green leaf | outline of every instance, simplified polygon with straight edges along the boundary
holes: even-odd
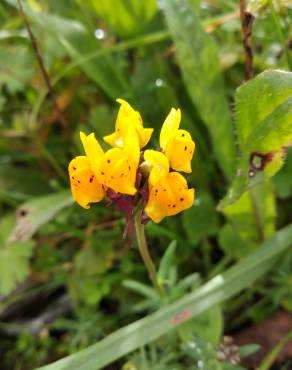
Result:
[[[176,247],[177,245],[176,241],[172,241],[169,245],[164,254],[161,260],[158,271],[158,278],[162,283],[168,280],[170,271],[174,264]]]
[[[3,247],[2,245],[0,248],[0,294],[6,295],[16,288],[17,284],[21,282],[25,279],[29,272],[29,260],[31,256],[34,245],[34,241],[30,240],[20,241],[14,242]]]
[[[22,89],[25,85],[31,78],[34,72],[33,60],[32,56],[27,47],[19,45],[12,47],[1,47],[0,52],[0,86],[5,85],[10,93],[15,93]]]
[[[185,230],[189,241],[192,245],[196,245],[205,238],[216,234],[218,230],[219,226],[219,222],[218,213],[216,210],[214,202],[209,193],[200,190],[195,202],[195,206],[190,208],[182,214],[183,224]]]
[[[0,294],[6,295],[13,291],[17,286],[21,282],[25,279],[29,272],[29,260],[32,254],[32,250],[35,242],[31,240],[21,241],[16,241],[12,242],[10,236],[13,226],[13,218],[10,216],[5,216],[0,223]]]
[[[224,273],[215,277],[199,288],[173,303],[166,306],[154,313],[123,328],[116,331],[97,343],[78,353],[72,355],[39,369],[44,370],[94,370],[102,368],[112,362],[134,350],[158,338],[162,335],[174,329],[182,323],[194,318],[218,304],[233,296],[249,286],[257,279],[267,272],[273,265],[281,253],[291,246],[292,241],[292,224],[280,231],[271,239],[265,242],[254,252],[244,258]]]
[[[68,19],[42,12],[36,12],[31,9],[29,5],[23,4],[24,11],[34,25],[44,32],[45,37],[53,37],[54,41],[58,40],[74,61],[78,61],[83,57],[101,48],[99,41],[95,38],[92,30],[87,30],[84,25],[77,21],[73,21]],[[125,74],[118,60],[114,60],[112,56],[108,55],[101,55],[100,57],[81,63],[80,66],[91,79],[114,100],[129,90],[129,85],[125,78]],[[18,9],[17,0],[4,0],[9,4]]]
[[[221,209],[234,202],[248,189],[263,181],[264,179],[272,176],[281,168],[284,163],[285,154],[288,147],[292,142],[292,73],[281,71],[265,71],[252,80],[246,83],[239,88],[236,93],[236,128],[241,154],[236,175],[226,197],[220,202],[219,207]]]
[[[250,345],[245,345],[240,347],[239,351],[240,355],[240,358],[244,358],[249,356],[260,350],[261,347],[257,344],[248,344]]]
[[[90,4],[100,18],[101,18],[114,29],[119,36],[128,36],[135,35],[145,28],[147,24],[154,16],[157,10],[156,0],[149,0],[145,1],[137,0],[100,0],[97,2],[93,0],[90,0]]]
[[[122,283],[123,286],[134,291],[143,296],[152,300],[158,300],[159,298],[158,294],[157,293],[154,288],[148,286],[142,283],[136,281],[130,280],[124,280]]]
[[[199,337],[215,345],[219,343],[222,334],[223,326],[223,320],[222,311],[221,307],[218,305],[200,315],[189,322],[182,325],[179,329],[180,336],[185,340],[189,340],[194,335]]]
[[[185,84],[192,100],[197,108],[200,115],[210,131],[215,154],[222,170],[229,180],[233,176],[235,167],[235,149],[231,119],[222,76],[219,64],[217,48],[211,37],[205,33],[198,17],[194,11],[188,0],[165,0],[161,2],[168,26],[172,35],[176,49],[176,54]]]
[[[248,253],[262,241],[272,236],[275,231],[275,215],[276,217],[275,201],[273,187],[270,181],[266,181],[244,193],[238,200],[238,201],[224,208],[224,214],[232,226],[233,235],[232,236],[229,229],[221,230],[221,244],[227,253],[227,254],[239,257]],[[227,246],[226,242],[230,245],[231,249],[229,254],[226,248]]]
[[[30,238],[39,228],[41,226],[53,219],[57,213],[74,202],[70,191],[66,190],[58,193],[35,198],[25,203],[18,208],[16,214],[16,224],[11,236],[11,240],[25,240]]]
[[[245,252],[250,252],[250,245],[249,243],[245,243],[244,241],[234,227],[228,223],[221,228],[219,235],[219,243],[220,247],[224,252],[225,255],[232,258],[233,259],[240,259],[243,255],[248,254]]]
[[[273,178],[273,182],[275,186],[275,191],[278,197],[282,199],[285,199],[291,196],[292,192],[292,153],[291,148],[288,152],[285,164],[280,170]]]

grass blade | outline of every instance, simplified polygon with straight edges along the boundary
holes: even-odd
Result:
[[[75,354],[69,356],[49,365],[40,368],[37,370],[94,370],[102,368],[112,362],[134,350],[158,338],[162,335],[172,330],[177,326],[182,323],[201,314],[217,304],[222,302],[238,293],[252,284],[258,278],[262,276],[270,269],[277,259],[277,257],[291,245],[292,241],[292,225],[290,225],[276,233],[274,237],[264,242],[257,250],[246,257],[222,274],[215,277],[198,289],[172,304],[169,305],[148,316],[114,332],[99,342]]]

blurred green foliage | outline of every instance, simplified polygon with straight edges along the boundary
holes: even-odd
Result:
[[[291,58],[292,12],[285,2],[278,8],[252,1],[247,5],[256,10],[252,33],[255,79],[244,84],[244,57],[237,1],[197,0],[71,0],[22,1],[24,11],[37,41],[41,57],[50,77],[55,99],[61,111],[56,109],[44,80],[17,0],[4,0],[0,4],[0,326],[1,369],[30,370],[85,348],[121,327],[127,325],[196,291],[207,279],[221,274],[236,261],[242,262],[246,256],[252,265],[251,253],[261,251],[260,244],[276,235],[277,231],[291,222],[292,172],[292,153],[289,149],[292,139],[292,77],[287,59]],[[99,139],[113,129],[118,97],[126,99],[142,114],[145,126],[156,128],[151,144],[158,147],[158,134],[162,123],[171,107],[182,108],[182,127],[190,131],[196,142],[196,150],[188,182],[197,189],[194,208],[157,224],[149,223],[146,227],[150,251],[159,270],[159,278],[168,293],[163,301],[150,284],[135,244],[122,239],[125,223],[118,210],[103,203],[84,210],[74,204],[68,190],[67,165],[71,158],[82,151],[78,131],[95,132]],[[292,313],[292,260],[290,247],[279,256],[275,253],[276,263],[269,274],[249,285],[247,290],[218,304],[169,333],[115,363],[111,368],[127,370],[161,369],[240,369],[242,365],[218,360],[223,334],[232,334],[283,309]],[[267,270],[257,259],[258,278]]]

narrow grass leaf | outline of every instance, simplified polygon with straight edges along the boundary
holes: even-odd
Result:
[[[281,253],[291,246],[292,241],[292,225],[290,225],[276,233],[274,237],[264,242],[257,250],[246,257],[229,269],[222,275],[218,275],[192,293],[188,294],[174,303],[170,304],[154,313],[123,328],[116,331],[97,343],[75,354],[69,356],[49,365],[40,368],[37,370],[93,370],[100,369],[121,357],[142,346],[158,338],[162,335],[174,329],[181,324],[196,317],[217,304],[223,302],[251,285],[257,279],[264,275],[273,265]]]

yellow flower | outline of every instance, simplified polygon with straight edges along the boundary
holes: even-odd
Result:
[[[149,174],[148,183],[150,188],[156,183],[157,183],[162,176],[169,172],[169,162],[167,157],[161,152],[160,152],[153,150],[146,150],[144,153],[144,158],[145,162],[144,163],[149,169]]]
[[[163,150],[165,154],[168,158],[170,163],[170,167],[175,170],[190,173],[191,171],[191,162],[195,148],[195,144],[190,135],[186,130],[179,129],[181,118],[181,113],[180,109],[176,109],[172,108],[170,112],[166,118],[163,124],[160,134],[160,145]]]
[[[142,120],[140,113],[132,108],[129,103],[121,99],[117,99],[117,102],[121,104],[118,114],[115,126],[115,132],[110,135],[103,137],[104,141],[114,147],[123,148],[125,145],[125,138],[127,137],[129,129],[133,129],[137,134],[139,142],[139,147],[142,148],[148,143],[152,134],[153,130],[152,128],[144,128]]]
[[[185,178],[177,172],[171,172],[163,175],[159,179],[150,189],[149,199],[145,209],[146,214],[156,223],[158,223],[165,217],[174,215],[192,206],[194,201],[194,197],[195,193],[194,189],[189,189]]]
[[[80,131],[80,136],[85,152],[86,156],[80,156],[73,159],[69,165],[69,173],[73,198],[84,208],[89,208],[89,203],[98,202],[105,196],[105,188],[109,188],[119,193],[131,195],[136,194],[135,182],[140,153],[138,139],[136,133],[130,129],[125,139],[125,148],[112,148],[105,153],[96,139],[94,133],[87,135]]]
[[[101,201],[105,195],[105,191],[101,183],[97,179],[95,174],[92,169],[89,159],[85,156],[77,156],[70,162],[68,167],[70,179],[72,195],[74,199],[81,207],[89,209],[89,203],[93,203]]]
[[[132,159],[129,153],[119,148],[112,148],[106,152],[100,164],[99,171],[97,175],[100,182],[107,187],[112,189],[116,192],[124,194],[133,195],[135,194],[137,190],[135,187],[137,168],[137,162]]]
[[[181,117],[180,111],[172,108],[163,125],[160,135],[160,145],[163,151],[151,150],[144,151],[144,161],[140,167],[140,150],[149,140],[153,130],[143,128],[141,116],[127,102],[117,99],[121,105],[116,122],[115,133],[104,138],[106,142],[110,143],[113,147],[105,152],[96,139],[94,133],[87,135],[80,131],[80,137],[86,155],[73,158],[68,167],[73,198],[84,208],[89,208],[89,204],[101,201],[106,195],[120,204],[128,219],[141,199],[147,200],[145,211],[154,222],[158,223],[165,217],[174,215],[192,206],[194,201],[195,189],[189,189],[185,178],[178,171],[191,172],[191,161],[195,146],[190,134],[186,131],[179,129]],[[123,198],[122,195],[136,195],[138,189],[138,195],[132,198]],[[140,188],[136,189],[136,182]],[[114,190],[114,194],[107,190]],[[119,193],[118,197],[115,193]]]

